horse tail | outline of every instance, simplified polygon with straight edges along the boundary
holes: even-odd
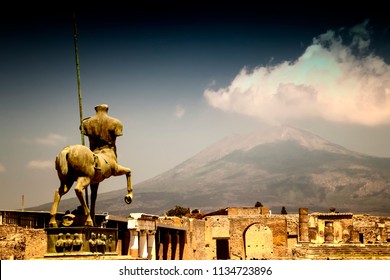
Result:
[[[61,172],[62,175],[67,175],[68,171],[68,163],[67,161],[68,155],[70,151],[70,146],[68,146],[61,150],[61,151],[56,158],[56,169]]]

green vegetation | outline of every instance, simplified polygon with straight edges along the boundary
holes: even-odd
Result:
[[[258,201],[256,202],[254,207],[263,207],[263,204],[260,202]]]
[[[166,213],[167,216],[175,216],[180,217],[185,216],[185,215],[190,213],[190,209],[189,208],[185,208],[181,206],[176,205],[175,208],[168,210]]]

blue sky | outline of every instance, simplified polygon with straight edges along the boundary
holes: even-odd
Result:
[[[279,9],[269,6],[255,7],[233,4],[223,6],[194,4],[185,6],[161,4],[139,7],[126,7],[77,11],[78,36],[84,117],[94,115],[94,105],[105,103],[110,106],[109,114],[120,119],[124,126],[124,135],[117,139],[119,163],[132,168],[134,184],[155,176],[175,166],[220,139],[233,133],[251,132],[265,125],[293,125],[310,131],[324,138],[353,150],[373,155],[389,157],[390,124],[390,80],[390,22],[384,17],[377,15],[380,7],[357,10],[353,13],[325,8],[320,11],[298,6]],[[28,13],[11,13],[1,18],[0,93],[2,108],[0,112],[1,143],[0,156],[0,208],[16,209],[21,207],[21,197],[24,193],[26,208],[51,201],[59,182],[54,167],[54,158],[63,146],[80,143],[77,86],[74,51],[72,12],[32,12]],[[125,188],[125,178],[109,178],[100,186],[102,192]],[[71,190],[67,197],[75,196]]]

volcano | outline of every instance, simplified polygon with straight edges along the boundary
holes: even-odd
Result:
[[[248,134],[237,134],[229,136],[201,151],[193,157],[171,169],[157,176],[142,182],[134,186],[134,199],[130,207],[123,202],[124,190],[104,193],[98,195],[97,211],[126,216],[131,212],[144,212],[160,215],[177,205],[190,208],[197,208],[204,212],[212,211],[228,207],[252,207],[258,201],[271,209],[273,213],[280,213],[283,206],[291,213],[297,212],[299,207],[307,207],[312,211],[328,211],[331,206],[338,210],[379,215],[390,215],[390,158],[375,157],[351,151],[304,130],[285,126],[267,128]],[[79,203],[73,198],[61,201],[60,210],[67,210],[72,201],[74,209]],[[51,203],[31,208],[32,209],[50,209]]]

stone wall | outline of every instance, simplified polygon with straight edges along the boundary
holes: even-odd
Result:
[[[360,235],[361,242],[364,244],[383,243],[390,242],[390,217],[384,216],[355,215],[354,215],[352,220],[354,230],[359,231]]]
[[[329,218],[325,219],[317,219],[317,230],[316,239],[309,240],[313,243],[317,243],[321,244],[330,240],[326,240],[326,228],[328,223],[332,225],[333,239],[332,237],[331,243],[343,243],[341,242],[347,243],[351,235],[352,227],[352,219],[331,219]],[[347,235],[347,237],[344,236]],[[343,239],[346,238],[346,240]]]
[[[42,258],[46,252],[47,243],[46,238],[46,232],[42,229],[27,229],[13,225],[0,225],[0,259],[5,260],[9,259],[22,260],[26,260],[36,258]]]
[[[206,249],[205,232],[205,220],[195,219],[186,219],[187,230],[186,241],[183,259],[188,260],[207,260],[206,252],[205,247]]]
[[[205,224],[205,255],[206,259],[217,259],[217,240],[222,239],[229,240],[229,232],[230,224],[228,216],[223,215],[219,216],[212,216],[204,218]]]
[[[228,210],[228,215],[231,216],[251,216],[256,215],[254,216],[261,215],[265,215],[270,214],[270,212],[269,208],[265,207],[229,207]]]
[[[258,230],[270,230],[272,234],[272,251],[266,252],[263,258],[274,259],[281,259],[286,257],[287,251],[287,226],[285,217],[271,216],[261,216],[253,217],[238,216],[234,217],[230,217],[230,237],[231,259],[247,259],[246,250],[247,244],[245,244],[245,236],[246,232],[250,226],[258,224],[263,227]],[[267,248],[270,244],[264,244]],[[264,241],[268,240],[265,236]]]
[[[218,255],[226,256],[230,259],[285,259],[288,254],[287,237],[287,224],[285,215],[260,215],[257,211],[257,215],[245,216],[222,215],[218,216],[208,216],[202,219],[187,218],[183,218],[181,223],[186,229],[186,245],[184,259],[207,260],[217,259]],[[254,246],[258,246],[260,254],[256,255],[252,254]]]
[[[160,218],[158,223],[165,224],[169,228],[181,228],[186,233],[183,260],[207,260],[216,259],[218,254],[218,246],[227,246],[228,255],[230,259],[262,258],[267,259],[287,259],[296,258],[292,254],[295,249],[299,249],[301,244],[297,244],[298,226],[298,214],[278,215],[263,215],[255,208],[229,208],[228,215],[208,216],[201,218],[180,218],[174,217]],[[335,254],[337,248],[337,258],[350,258],[354,254],[360,254],[362,258],[378,258],[385,250],[389,250],[390,236],[390,217],[382,216],[354,215],[349,219],[338,217],[319,218],[317,214],[313,213],[310,218],[309,227],[310,247],[307,247],[300,258],[305,258],[305,254],[312,255],[319,259],[329,257],[328,254]],[[46,252],[47,244],[46,232],[42,229],[28,229],[12,225],[0,225],[0,259],[10,259],[25,260],[43,257]],[[344,243],[342,239],[345,231],[352,228],[358,233],[358,244],[347,246],[337,246]],[[324,241],[325,221],[333,220],[334,234],[334,241],[330,244]],[[323,244],[329,246],[333,251],[325,251]],[[381,246],[379,253],[374,252],[375,246]],[[363,250],[358,245],[367,245]],[[369,255],[371,251],[377,255]],[[255,251],[254,246],[258,246]]]
[[[249,259],[253,258],[276,259],[293,259],[293,251],[299,244],[298,240],[299,230],[299,218],[297,214],[281,215],[261,215],[256,208],[228,208],[228,215],[208,216],[202,219],[188,219],[186,253],[185,259],[195,259],[199,260],[216,259],[218,252],[218,241],[222,239],[227,240],[229,248],[229,259]],[[352,213],[314,213],[310,215],[309,230],[309,244],[350,244],[355,242],[352,238],[352,234],[358,232],[364,240],[362,244],[387,243],[390,238],[390,217],[383,217],[364,215],[352,215]],[[326,222],[331,222],[333,229],[333,239],[330,243],[325,241]],[[256,245],[258,249],[252,249]]]
[[[293,249],[293,254],[292,259],[299,259],[306,260],[310,259],[319,260],[390,260],[390,246],[387,244],[300,244]]]
[[[285,218],[287,222],[287,231],[288,235],[298,235],[299,219],[299,218],[298,214],[288,214],[286,215],[271,215],[275,217],[278,216],[286,217]]]

